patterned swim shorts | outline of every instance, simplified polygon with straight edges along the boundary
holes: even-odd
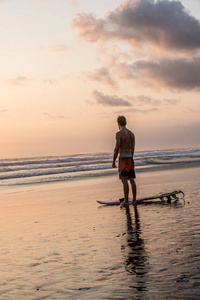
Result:
[[[128,179],[132,179],[136,178],[135,173],[135,167],[133,157],[127,156],[119,156],[118,167],[119,175],[119,179],[123,179],[124,178]]]

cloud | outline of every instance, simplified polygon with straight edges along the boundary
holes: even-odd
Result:
[[[188,113],[188,112],[191,113],[195,114],[199,114],[200,110],[196,109],[192,109],[191,107],[186,107],[185,112]],[[198,125],[198,127],[199,127],[199,126]]]
[[[143,113],[145,114],[158,111],[163,108],[166,109],[166,106],[172,106],[177,105],[180,101],[181,100],[173,99],[155,99],[149,96],[140,95],[132,97],[132,96],[117,97],[116,95],[106,95],[98,91],[93,91],[92,95],[95,102],[86,102],[91,105],[95,104],[100,104],[104,106],[119,107],[127,107],[120,113]]]
[[[161,104],[161,100],[157,100],[152,98],[148,96],[140,95],[141,96],[137,96],[132,98],[134,105],[139,105],[141,106],[146,105],[157,106]]]
[[[105,106],[113,106],[111,107],[118,106],[132,106],[130,102],[122,98],[118,97],[115,95],[106,95],[102,93],[97,91],[93,91],[92,96],[93,94],[93,97],[98,104],[101,104]]]
[[[109,41],[113,40],[118,42],[119,49],[124,49],[121,42],[127,42],[133,46],[132,56],[121,58],[114,52],[112,52],[113,63],[85,74],[90,80],[94,80],[111,86],[115,88],[119,88],[116,80],[129,79],[135,84],[155,88],[169,88],[173,90],[199,90],[200,86],[200,57],[197,52],[200,52],[200,21],[194,17],[188,12],[180,1],[173,1],[165,0],[161,1],[151,0],[126,0],[114,10],[107,13],[104,18],[98,18],[91,14],[85,13],[80,13],[75,16],[72,22],[72,27],[77,30],[80,38],[93,42],[105,42],[106,47]],[[137,54],[137,61],[136,56],[137,50],[147,56],[142,59]],[[166,49],[169,56],[162,56]],[[153,48],[161,52],[149,51]]]
[[[6,80],[6,81],[12,85],[19,86],[23,85],[23,84],[29,79],[23,76],[19,75],[14,78],[10,78]]]
[[[105,25],[106,27],[106,23],[104,20],[100,19],[96,19],[92,14],[80,13],[76,15],[72,21],[72,28],[76,29],[78,32],[79,37],[89,41],[91,42],[95,42],[99,40],[104,40],[104,41],[108,39],[109,34],[106,30]]]
[[[121,114],[128,114],[135,113],[133,114],[137,113],[142,114],[140,113],[144,114],[147,114],[153,112],[157,112],[158,110],[158,108],[154,108],[142,109],[134,108],[131,108],[127,109],[121,110],[116,113]]]
[[[61,115],[51,115],[48,113],[44,113],[44,115],[51,119],[70,119],[68,117]]]
[[[40,46],[39,49],[42,50],[48,50],[50,52],[66,52],[70,50],[70,46],[64,45],[49,45],[45,46]]]
[[[166,0],[162,1],[148,0],[127,0],[113,11],[106,13],[105,18],[97,19],[94,15],[86,13],[80,13],[75,16],[72,22],[72,27],[77,30],[79,37],[91,42],[104,41],[106,42],[111,40],[124,41],[136,46],[147,45],[159,48],[171,50],[184,51],[196,50],[200,49],[200,22],[186,10],[180,1],[172,1]]]
[[[118,88],[117,82],[113,79],[110,72],[108,68],[104,67],[98,69],[96,69],[92,72],[84,73],[84,74],[87,78],[91,80],[98,81],[100,83],[104,83],[112,87],[117,88]]]
[[[48,79],[44,79],[43,82],[44,84],[53,85],[55,84],[55,80]]]
[[[149,96],[142,95],[138,95],[133,97],[127,96],[124,98],[127,99],[130,103],[131,101],[132,106],[137,107],[145,106],[145,107],[149,106],[153,106],[160,107],[164,105],[172,106],[177,105],[180,101],[181,100],[173,99],[156,99]]]
[[[179,90],[195,90],[200,88],[200,56],[195,58],[187,59],[172,59],[164,58],[157,62],[141,60],[136,62],[131,65],[126,64],[127,70],[127,74],[126,78],[133,79],[137,79],[141,80],[144,85],[145,81],[148,84],[152,84],[158,87],[167,87]]]
[[[174,99],[163,99],[164,103],[167,105],[172,105],[173,106],[178,104],[179,102],[180,104],[180,100]]]

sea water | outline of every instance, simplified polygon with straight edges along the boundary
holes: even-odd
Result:
[[[44,157],[5,159],[0,159],[0,183],[2,187],[9,187],[28,184],[49,183],[65,181],[77,179],[109,175],[112,175],[116,173],[116,169],[112,169],[112,153],[85,153],[83,154],[77,154],[73,155]],[[151,151],[137,151],[134,156],[136,170],[148,168],[153,168],[164,165],[174,165],[182,163],[187,164],[193,162],[200,163],[200,151],[199,147],[194,149],[183,149]]]

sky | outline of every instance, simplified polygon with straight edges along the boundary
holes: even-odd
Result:
[[[66,155],[79,153],[112,152],[114,147],[115,135],[118,130],[116,120],[119,114],[127,117],[127,127],[136,134],[136,151],[154,149],[170,149],[200,147],[200,139],[200,4],[199,0],[162,1],[150,0],[38,0],[0,0],[0,67],[0,158]]]

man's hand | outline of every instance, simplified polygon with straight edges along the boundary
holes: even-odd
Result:
[[[112,164],[113,169],[114,168],[116,168],[116,165],[114,161]]]

